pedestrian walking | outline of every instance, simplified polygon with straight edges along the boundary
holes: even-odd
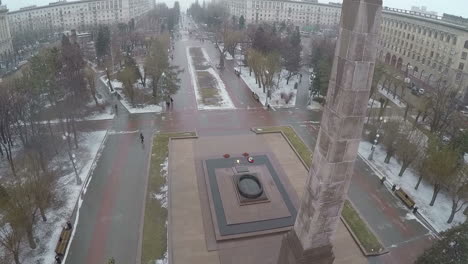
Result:
[[[118,107],[116,103],[114,106],[115,110],[115,114],[118,114]]]
[[[140,131],[140,138],[142,145],[144,142],[144,137],[142,133]]]
[[[171,96],[170,98],[170,102],[173,104],[174,100]]]
[[[166,100],[166,106],[168,110],[170,107],[170,100]]]

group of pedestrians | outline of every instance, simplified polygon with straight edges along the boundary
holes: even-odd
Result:
[[[166,101],[166,106],[168,111],[170,108],[172,104],[173,107],[174,99],[172,97],[169,97]]]

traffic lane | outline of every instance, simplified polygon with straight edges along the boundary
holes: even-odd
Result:
[[[380,181],[378,177],[359,156],[355,163],[353,176],[348,193],[348,196],[370,227],[377,235],[386,247],[391,247],[396,246],[409,240],[416,237],[423,236],[431,232],[417,221],[412,213],[394,196],[390,192]]]
[[[100,158],[94,171],[85,194],[83,202],[79,211],[79,216],[74,238],[72,239],[67,259],[67,263],[72,264],[78,264],[87,263],[91,264],[98,263],[104,263],[105,259],[105,247],[107,228],[111,221],[111,212],[113,205],[114,195],[116,188],[118,176],[121,170],[119,164],[123,164],[127,158],[123,151],[127,143],[122,142],[123,135],[109,135],[106,141]]]
[[[128,136],[130,143],[126,152],[127,158],[122,168],[122,173],[119,182],[119,187],[115,196],[115,203],[111,214],[112,222],[111,222],[107,239],[106,251],[108,256],[112,256],[116,259],[116,263],[137,263],[138,249],[143,212],[143,206],[145,197],[146,183],[149,154],[151,147],[151,143],[152,129],[143,131],[146,140],[144,144],[140,144],[139,134],[129,134]]]

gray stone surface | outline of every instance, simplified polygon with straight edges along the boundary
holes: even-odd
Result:
[[[289,215],[285,217],[239,223],[230,223],[229,225],[225,210],[228,208],[224,208],[215,170],[219,168],[232,168],[236,159],[243,159],[239,157],[215,159],[210,159],[205,161],[207,177],[210,184],[210,191],[213,202],[218,228],[221,236],[227,236],[255,232],[292,226],[294,223],[297,211],[277,173],[270,162],[269,158],[265,155],[254,155],[255,164],[246,164],[245,167],[254,166],[265,165],[269,172],[279,193],[289,212]]]
[[[327,95],[327,103],[324,110],[318,141],[314,153],[311,169],[294,228],[289,235],[284,237],[278,263],[284,264],[293,263],[333,263],[333,256],[331,239],[335,232],[339,219],[345,196],[349,187],[354,164],[357,154],[357,150],[363,127],[366,107],[374,70],[376,54],[376,41],[380,23],[382,4],[382,0],[344,0],[343,3],[340,32]]]

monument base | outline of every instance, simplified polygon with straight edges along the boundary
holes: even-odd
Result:
[[[277,264],[332,264],[335,258],[332,245],[312,249],[304,250],[295,232],[292,230],[286,234],[283,238],[279,256]]]

